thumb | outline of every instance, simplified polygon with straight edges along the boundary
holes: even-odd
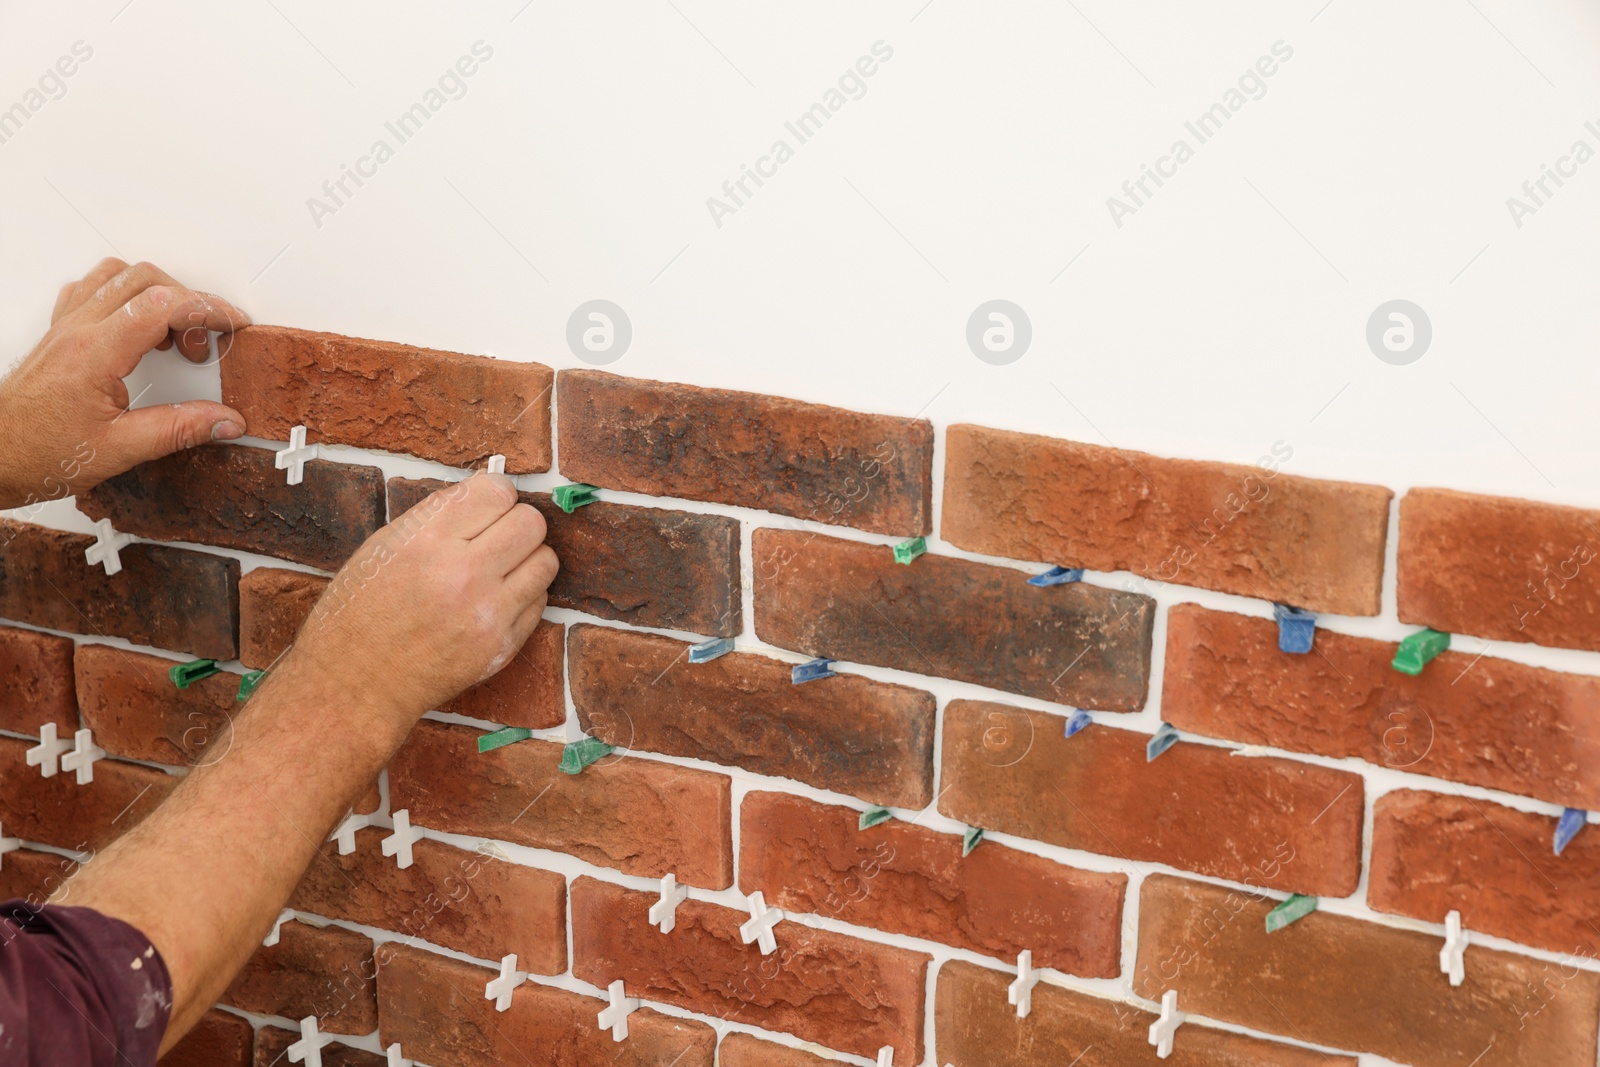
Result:
[[[215,441],[235,440],[244,434],[245,418],[233,408],[211,401],[188,401],[179,404],[158,405],[127,411],[113,421],[105,438],[104,459],[118,471],[124,471],[140,463],[160,458],[182,450]]]

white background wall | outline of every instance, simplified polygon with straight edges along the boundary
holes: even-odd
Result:
[[[0,364],[24,354],[44,330],[57,288],[107,254],[154,261],[190,284],[226,294],[261,321],[579,367],[564,338],[571,311],[595,297],[622,305],[635,330],[617,373],[782,394],[872,411],[981,423],[1185,456],[1251,462],[1280,439],[1295,449],[1286,471],[1406,486],[1425,483],[1596,506],[1594,291],[1600,278],[1600,160],[1590,161],[1518,227],[1505,202],[1582,139],[1599,152],[1600,14],[1579,0],[1480,0],[978,4],[956,0],[746,6],[711,0],[481,3],[464,12],[418,3],[104,1],[89,4],[0,2],[0,110],[19,101],[80,40],[94,55],[0,150]],[[1033,323],[1033,346],[1011,365],[989,365],[966,347],[965,322],[977,304],[998,296],[1023,306]],[[1364,340],[1369,314],[1395,297],[1417,302],[1433,322],[1432,348],[1408,366],[1380,362]],[[799,146],[784,128],[880,40],[894,53],[812,141]],[[1280,40],[1294,54],[1205,145],[1184,130]],[[407,144],[385,129],[481,40],[494,54]],[[796,153],[738,212],[716,224],[705,202],[782,136]],[[158,354],[137,375],[145,403],[216,394],[216,373]],[[1116,226],[1106,202],[1182,137],[1196,153],[1148,203]],[[333,212],[316,219],[307,202],[384,139],[395,155]],[[1598,674],[1596,656],[1496,645],[1493,654]],[[1266,605],[1172,588],[1161,595],[1260,613]],[[1394,638],[1392,551],[1385,618],[1339,627]],[[1368,772],[1368,797],[1397,784],[1450,788],[1390,771]],[[1129,865],[1028,843],[1032,850],[1103,870]],[[432,465],[385,459],[389,473],[436,473]],[[940,698],[992,692],[939,682]],[[70,507],[56,507],[42,521],[77,526]],[[1160,677],[1149,710],[1131,723],[1154,730]],[[1456,788],[1536,811],[1551,806]]]

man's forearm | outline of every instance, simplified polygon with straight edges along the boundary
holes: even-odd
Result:
[[[226,735],[209,748],[221,754],[191,773],[160,809],[89,863],[63,890],[71,904],[94,908],[140,929],[162,954],[173,980],[174,1005],[164,1050],[177,1040],[221,993],[260,942],[332,829],[405,739],[401,725],[415,716],[363,704],[364,696],[299,666],[291,654],[257,691]]]

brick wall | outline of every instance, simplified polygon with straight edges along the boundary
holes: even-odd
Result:
[[[80,510],[137,537],[115,578],[83,565],[86,536],[0,518],[0,832],[25,844],[0,858],[0,896],[45,896],[159,803],[237,709],[238,673],[274,663],[339,565],[371,531],[496,452],[546,519],[563,564],[547,618],[514,664],[422,722],[360,808],[379,813],[348,855],[326,845],[290,902],[294,911],[169,1064],[277,1064],[304,1014],[340,1037],[323,1062],[380,1067],[389,1042],[432,1067],[512,1063],[811,1067],[838,1059],[968,1067],[1158,1063],[1146,1035],[1168,990],[1188,1014],[1168,1063],[1353,1067],[1361,1054],[1424,1067],[1594,1064],[1600,1015],[1600,833],[1551,848],[1561,810],[1600,807],[1600,579],[1595,579],[1600,512],[1433,488],[1406,492],[1289,474],[1280,449],[1253,465],[1172,459],[989,428],[855,412],[783,398],[542,367],[279,328],[249,328],[222,365],[224,398],[273,439],[299,423],[339,449],[291,489],[261,446],[212,446],[133,470],[79,499]],[[86,786],[25,764],[42,724],[90,728],[109,755]],[[1400,640],[1421,625],[1455,633],[1457,644],[1412,677],[1389,666]],[[1325,613],[1308,654],[1280,652],[1273,601]],[[405,872],[380,854],[391,813],[404,807],[427,833]],[[756,891],[785,914],[768,955],[739,937]],[[1439,969],[1445,918],[1453,910],[1473,937],[1459,987]],[[608,984],[643,1002],[621,1044],[595,1023]],[[507,952],[532,976],[502,1015],[481,994]],[[563,744],[586,735],[617,747],[576,777],[558,771]],[[668,934],[648,921],[664,874],[691,890]],[[1006,1000],[1022,951],[1044,972],[1025,1019]],[[166,668],[200,655],[225,661],[225,673],[178,692]],[[603,501],[565,515],[549,491],[572,480],[601,486]],[[1292,893],[1318,897],[1318,910],[1269,934],[1267,914]],[[534,738],[479,755],[476,737],[504,725],[531,728]],[[838,659],[837,676],[793,685],[790,667],[815,655]],[[691,664],[689,647],[714,636],[736,638],[737,652]],[[1087,568],[1082,582],[1039,587],[1025,580],[1051,566]],[[891,546],[925,534],[928,554],[899,564]],[[1152,761],[1146,747],[1164,722],[1180,739]]]

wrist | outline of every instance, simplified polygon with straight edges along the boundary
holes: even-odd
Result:
[[[386,690],[365,684],[362,679],[339,671],[293,648],[272,671],[267,680],[271,685],[271,703],[283,705],[283,710],[308,722],[311,729],[336,729],[341,737],[349,740],[364,739],[390,753],[398,748],[425,709],[415,707]]]

